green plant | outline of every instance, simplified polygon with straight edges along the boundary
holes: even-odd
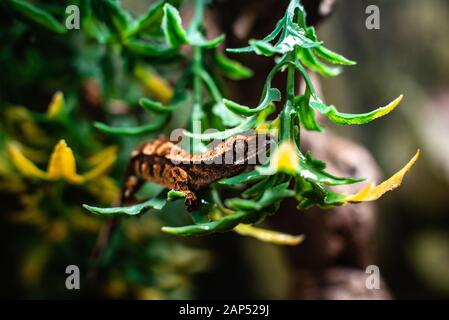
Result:
[[[92,267],[100,267],[102,276],[95,282],[86,280],[83,296],[135,297],[140,298],[188,298],[192,296],[191,276],[207,267],[208,252],[197,250],[161,236],[159,220],[150,216],[138,221],[126,221],[111,242],[101,261],[94,261],[90,259],[96,239],[105,221],[84,211],[79,202],[94,202],[106,206],[112,206],[119,193],[118,185],[123,165],[129,149],[134,147],[136,140],[104,135],[91,126],[92,121],[107,119],[121,125],[153,119],[134,111],[140,97],[145,94],[157,100],[166,101],[173,95],[169,82],[160,77],[165,63],[178,57],[175,49],[165,45],[163,33],[160,28],[164,4],[178,1],[156,1],[143,16],[134,18],[114,0],[42,1],[7,0],[0,3],[2,86],[0,94],[0,197],[4,200],[2,219],[8,222],[16,241],[11,269],[17,270],[17,289],[23,297],[60,297],[66,295],[64,267],[73,263],[79,266],[84,278]],[[63,23],[66,6],[79,5],[81,16],[81,29],[68,31]],[[53,97],[45,113],[45,108],[53,93]],[[122,111],[118,112],[113,107],[118,104]]]
[[[341,113],[333,106],[323,103],[310,80],[306,68],[325,76],[337,76],[341,68],[331,67],[322,60],[338,65],[352,65],[356,63],[324,47],[317,37],[314,28],[306,25],[306,14],[299,0],[291,0],[285,14],[277,24],[273,32],[261,40],[249,40],[249,47],[227,50],[236,53],[253,53],[273,58],[275,65],[267,76],[258,107],[251,108],[226,99],[221,100],[221,95],[203,67],[205,63],[203,53],[218,44],[218,40],[207,42],[200,36],[203,31],[201,14],[207,1],[196,0],[196,17],[187,31],[183,29],[177,11],[169,5],[164,5],[163,29],[167,43],[174,48],[184,43],[192,45],[194,54],[191,67],[186,71],[193,85],[194,100],[191,120],[203,121],[214,113],[214,108],[218,108],[223,115],[219,127],[210,122],[204,128],[215,127],[222,131],[211,133],[188,132],[187,136],[194,140],[194,152],[202,149],[201,141],[224,139],[251,129],[269,132],[279,140],[279,146],[271,155],[269,163],[234,177],[222,180],[211,186],[203,195],[205,202],[191,215],[195,224],[178,227],[162,227],[163,231],[178,235],[202,235],[232,230],[267,241],[286,244],[298,244],[302,238],[255,228],[249,225],[258,223],[277,211],[282,200],[289,198],[297,198],[299,210],[315,206],[325,208],[352,203],[375,200],[400,185],[405,174],[419,157],[419,151],[405,167],[389,179],[378,186],[370,184],[354,195],[342,194],[329,190],[326,186],[356,183],[364,179],[336,177],[325,171],[326,164],[316,159],[309,153],[302,153],[299,138],[301,129],[317,131],[323,130],[316,120],[315,111],[320,113],[336,124],[363,124],[390,113],[401,101],[401,96],[386,106],[365,114],[353,114]],[[108,215],[134,215],[155,207],[155,198],[138,205],[124,208],[103,209],[85,206],[91,212]],[[275,111],[275,103],[281,101],[281,91],[271,85],[272,79],[280,72],[287,72],[287,85],[284,91],[284,103],[276,120],[266,121],[267,116]],[[174,97],[174,104],[167,107],[142,99],[140,105],[154,112],[171,112],[179,107]],[[199,85],[203,81],[209,90],[214,104],[212,110],[204,109]],[[243,190],[241,197],[222,199],[219,187],[232,188]],[[296,72],[305,80],[306,86],[304,94],[298,95],[296,91]],[[166,203],[165,192],[157,203],[157,210]],[[186,82],[184,75],[178,82],[177,88],[182,91]],[[197,36],[201,44],[206,43],[214,45],[198,45]],[[170,196],[169,192],[168,200],[177,199]],[[224,107],[233,112],[225,111]]]

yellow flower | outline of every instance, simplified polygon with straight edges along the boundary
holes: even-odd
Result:
[[[173,91],[171,87],[168,82],[163,79],[157,74],[150,69],[149,68],[145,68],[141,66],[137,66],[135,70],[135,76],[143,83],[145,90],[149,92],[154,98],[164,104],[166,104],[170,102],[173,96]]]
[[[46,264],[48,260],[49,254],[49,247],[45,245],[41,245],[32,249],[24,258],[21,266],[20,267],[19,272],[22,283],[29,287],[36,286],[40,281]]]
[[[234,231],[243,236],[249,236],[257,239],[261,241],[275,244],[280,245],[287,245],[292,246],[297,245],[303,242],[306,237],[303,235],[295,236],[275,231],[258,228],[245,224],[240,224],[234,228]]]
[[[420,150],[418,150],[415,155],[404,167],[391,177],[377,186],[372,183],[363,188],[361,191],[353,195],[349,195],[344,201],[354,203],[372,201],[379,199],[385,193],[393,190],[400,186],[405,175],[412,167],[418,159],[420,154]]]
[[[50,138],[35,122],[32,115],[29,110],[22,106],[12,106],[7,109],[5,113],[5,131],[11,132],[11,135],[18,137],[22,140],[29,142],[33,145],[47,145],[51,142]]]
[[[271,175],[277,172],[284,172],[292,175],[296,175],[300,171],[299,164],[299,158],[297,153],[297,149],[295,145],[292,141],[285,141],[276,149],[271,158],[269,167],[267,168],[259,167],[258,169],[261,174]]]
[[[47,114],[48,117],[52,119],[58,117],[61,113],[63,109],[64,105],[64,97],[62,92],[61,91],[57,91],[53,96],[51,101],[48,107]]]
[[[60,140],[52,152],[48,166],[47,171],[43,171],[27,158],[22,153],[18,145],[14,144],[9,144],[8,147],[9,154],[12,161],[21,174],[27,177],[52,181],[59,180],[64,180],[73,184],[81,184],[87,182],[85,181],[93,180],[104,174],[112,165],[116,159],[116,151],[112,152],[110,148],[107,152],[102,153],[103,157],[95,159],[95,166],[89,171],[81,175],[77,174],[76,169],[76,164],[74,155],[72,151],[67,145],[65,140]]]

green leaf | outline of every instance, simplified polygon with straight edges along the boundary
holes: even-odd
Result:
[[[305,66],[311,70],[320,74],[323,76],[328,77],[333,77],[338,75],[341,73],[342,69],[338,67],[331,67],[322,62],[315,57],[311,49],[305,49],[300,51],[299,51],[298,55]]]
[[[319,47],[314,48],[314,51],[320,56],[324,59],[330,62],[335,64],[348,65],[355,65],[356,63],[357,62],[348,59],[343,56],[328,49],[323,46],[319,46]]]
[[[274,205],[283,199],[289,197],[293,197],[296,193],[292,190],[288,189],[289,184],[287,181],[286,183],[280,184],[272,188],[269,188],[265,190],[262,196],[259,200],[249,200],[238,198],[234,198],[226,200],[226,205],[231,208],[236,210],[251,211],[259,211],[270,206]]]
[[[244,66],[237,61],[228,58],[222,54],[217,51],[213,56],[217,67],[229,78],[233,80],[237,80],[249,78],[253,76],[252,70]]]
[[[345,195],[334,192],[330,190],[326,189],[319,184],[308,181],[305,179],[297,176],[295,186],[296,197],[299,202],[297,209],[306,209],[312,207],[317,206],[321,208],[328,208],[334,206],[338,206],[344,204],[345,200]]]
[[[262,175],[260,176],[264,179],[260,181],[253,185],[247,189],[241,194],[244,198],[253,197],[258,197],[263,194],[264,191],[271,188],[273,185],[275,181],[274,179],[270,179],[273,177],[267,177]]]
[[[161,46],[135,39],[129,38],[124,41],[124,46],[134,53],[150,57],[156,57],[168,58],[176,54],[176,50],[172,48]]]
[[[178,48],[181,44],[188,43],[188,38],[186,32],[182,26],[182,22],[181,18],[177,9],[171,5],[167,3],[163,7],[164,15],[162,21],[162,27],[167,43],[173,48]]]
[[[191,212],[192,220],[193,220],[195,224],[202,224],[207,223],[210,221],[209,218],[209,212],[211,208],[211,206],[209,205],[202,205],[200,206]]]
[[[251,182],[264,178],[264,176],[260,175],[260,173],[255,170],[252,171],[246,172],[245,172],[239,175],[232,177],[219,180],[218,183],[224,185],[236,185],[238,184]]]
[[[162,231],[172,234],[181,236],[200,235],[206,235],[218,232],[230,231],[231,230],[245,219],[247,213],[243,212],[237,212],[226,216],[222,218],[211,222],[194,225],[185,226],[181,227],[163,227]]]
[[[270,34],[263,38],[263,41],[268,42],[274,40],[283,29],[285,25],[285,17],[284,17],[278,21],[275,28]]]
[[[16,11],[20,13],[25,18],[31,22],[35,23],[49,30],[59,34],[65,34],[68,30],[49,13],[26,1],[20,0],[9,0],[9,4]]]
[[[205,49],[210,49],[218,47],[224,40],[225,39],[225,35],[223,34],[214,39],[210,40],[207,40],[200,32],[196,31],[188,34],[188,43],[193,46],[196,46],[201,47]]]
[[[210,93],[215,103],[212,108],[213,114],[220,118],[222,122],[225,126],[232,127],[236,126],[242,123],[243,119],[238,115],[234,113],[225,107],[222,102],[222,96],[220,91],[217,85],[214,80],[211,76],[206,70],[202,69],[199,73],[200,76]]]
[[[351,184],[360,182],[366,179],[354,178],[343,178],[337,177],[329,173],[324,170],[326,166],[324,162],[314,159],[309,151],[305,157],[301,157],[300,162],[300,174],[303,178],[307,180],[315,183],[319,183],[332,186],[341,185]]]
[[[179,105],[176,104],[172,105],[163,105],[159,102],[154,101],[147,98],[141,98],[139,101],[140,106],[146,110],[149,111],[159,114],[169,113],[175,111]]]
[[[229,127],[233,127],[238,125],[242,123],[244,119],[237,114],[233,112],[227,108],[225,106],[220,100],[219,102],[215,103],[212,108],[212,113],[221,119],[222,122],[224,126]]]
[[[181,191],[171,190],[167,193],[167,201],[174,201],[183,198],[185,198],[185,194]]]
[[[227,48],[226,50],[227,52],[236,53],[249,53],[254,51],[252,46],[246,46],[248,47],[236,48]]]
[[[319,98],[313,96],[310,102],[310,106],[324,115],[329,118],[332,122],[343,125],[352,124],[364,124],[370,122],[391,112],[399,104],[403,97],[402,95],[387,105],[379,108],[367,113],[359,114],[350,114],[338,112],[334,106],[328,106],[322,102]]]
[[[233,198],[231,199],[227,199],[225,202],[227,206],[228,207],[235,210],[250,211],[259,211],[263,208],[257,201],[238,198]]]
[[[296,69],[300,72],[303,77],[303,78],[306,83],[308,89],[309,89],[312,96],[316,96],[316,91],[310,78],[306,70],[298,59],[295,59],[295,61],[290,61],[289,63],[295,66]]]
[[[122,127],[124,128],[116,127],[111,127],[103,123],[95,122],[94,125],[95,128],[107,134],[118,136],[136,136],[145,134],[155,132],[161,129],[167,122],[170,116],[166,115],[163,115],[151,123],[146,125],[135,127]]]
[[[293,51],[295,46],[306,49],[310,48],[314,48],[322,45],[322,41],[315,41],[307,37],[305,30],[300,27],[296,24],[290,24],[287,29],[287,37],[281,42],[286,42],[286,46],[289,50],[285,52]]]
[[[246,106],[241,105],[230,100],[224,99],[223,100],[224,105],[234,112],[241,115],[249,116],[260,112],[274,102],[281,100],[281,94],[279,90],[275,88],[269,88],[260,104],[255,108],[252,109]]]
[[[248,118],[243,122],[239,125],[233,128],[227,130],[215,132],[197,134],[186,131],[185,136],[204,141],[210,140],[217,139],[223,140],[235,135],[245,132],[254,127],[257,122],[258,118],[257,114]]]
[[[130,26],[126,32],[126,36],[131,36],[139,33],[144,30],[149,30],[159,26],[163,15],[163,7],[168,0],[160,0],[150,7],[146,13],[138,18],[137,22]]]
[[[318,123],[316,119],[314,109],[311,108],[305,96],[298,96],[300,97],[295,97],[294,102],[294,106],[297,111],[299,114],[300,119],[300,123],[304,126],[305,129],[313,131],[323,132],[324,130]]]
[[[89,211],[95,214],[112,216],[123,215],[138,215],[152,208],[157,210],[161,210],[166,204],[167,200],[163,198],[156,197],[148,200],[142,203],[130,206],[125,207],[103,208],[89,206],[84,204],[83,207]]]
[[[311,166],[313,168],[319,170],[323,170],[327,167],[326,166],[325,162],[322,161],[314,158],[311,153],[310,151],[307,151],[305,155],[305,159],[307,164]]]
[[[124,10],[121,6],[121,2],[116,0],[100,0],[101,4],[105,7],[109,14],[109,18],[111,19],[113,25],[117,31],[122,35],[131,23],[132,19],[129,13]]]
[[[107,43],[111,36],[110,30],[106,27],[107,26],[91,16],[86,16],[83,21],[83,27],[86,32],[87,35],[91,37],[96,39],[99,43],[103,44]]]
[[[265,191],[262,197],[258,202],[263,208],[270,206],[279,201],[285,198],[292,197],[296,194],[295,193],[294,191],[288,189],[289,185],[289,181],[278,185]]]
[[[252,49],[256,54],[265,56],[270,57],[277,54],[281,54],[286,53],[281,49],[276,46],[274,46],[269,43],[262,40],[250,40],[249,43]]]

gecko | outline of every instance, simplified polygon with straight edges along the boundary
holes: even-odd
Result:
[[[135,195],[145,181],[150,181],[161,185],[165,188],[183,192],[185,197],[185,201],[188,211],[192,211],[198,200],[197,192],[213,183],[221,179],[234,176],[261,163],[269,148],[271,139],[269,135],[259,134],[243,135],[239,134],[222,141],[204,153],[198,154],[192,154],[166,138],[159,138],[145,143],[133,151],[126,171],[121,196],[121,205],[128,205],[136,202]]]

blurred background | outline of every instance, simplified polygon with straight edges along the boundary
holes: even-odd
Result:
[[[8,5],[0,4],[0,69],[0,253],[0,295],[4,298],[127,298],[150,299],[207,298],[253,298],[276,299],[303,298],[357,298],[372,297],[363,293],[343,295],[331,294],[345,281],[347,268],[358,268],[359,283],[367,264],[377,264],[383,277],[384,294],[372,298],[422,299],[449,298],[449,142],[449,3],[445,0],[363,1],[305,1],[311,23],[319,22],[317,29],[319,38],[330,48],[358,62],[356,66],[348,67],[336,78],[320,78],[323,97],[344,112],[361,113],[385,104],[402,93],[406,97],[396,111],[367,125],[337,127],[325,122],[330,134],[366,148],[372,156],[366,155],[373,175],[387,177],[403,166],[419,147],[423,155],[400,187],[365,209],[355,209],[346,215],[369,216],[368,223],[358,221],[339,235],[345,239],[358,231],[369,234],[355,250],[357,258],[348,257],[348,253],[314,259],[336,238],[317,239],[317,233],[326,233],[319,226],[332,211],[316,213],[324,220],[308,221],[306,243],[289,250],[228,233],[193,239],[178,238],[160,233],[160,226],[188,219],[182,212],[182,203],[172,204],[156,215],[148,214],[125,221],[110,245],[103,260],[94,266],[98,272],[89,274],[93,266],[90,257],[104,219],[87,214],[81,207],[82,203],[111,205],[115,200],[127,155],[142,139],[109,137],[91,128],[93,120],[128,126],[147,119],[133,107],[139,98],[146,95],[164,101],[167,97],[160,88],[170,87],[178,71],[169,64],[120,49],[118,45],[101,43],[101,39],[83,29],[63,36],[49,34],[46,30],[32,27],[12,13]],[[260,37],[272,30],[289,1],[217,1],[212,6],[206,24],[210,35],[227,32],[226,47],[243,45],[249,38]],[[52,181],[36,176],[22,158],[28,159],[40,168],[45,168],[56,144],[63,138],[75,153],[79,173],[98,167],[99,159],[117,159],[96,178],[81,184],[70,181]],[[255,78],[228,85],[228,95],[238,101],[254,103],[266,72],[263,58],[232,56],[254,69]],[[295,212],[287,203],[270,223],[275,225],[298,224],[301,231],[304,213]],[[65,267],[70,264],[79,265],[82,275],[81,290],[65,290]],[[66,7],[71,1],[31,1],[62,19]],[[366,30],[367,5],[377,5],[380,10],[380,30]],[[153,1],[122,1],[124,7],[135,14],[141,14]],[[59,98],[53,94],[59,90],[64,93],[64,112],[56,112]],[[183,126],[185,114],[178,114],[171,127]],[[181,15],[188,18],[190,1],[185,1]]]

